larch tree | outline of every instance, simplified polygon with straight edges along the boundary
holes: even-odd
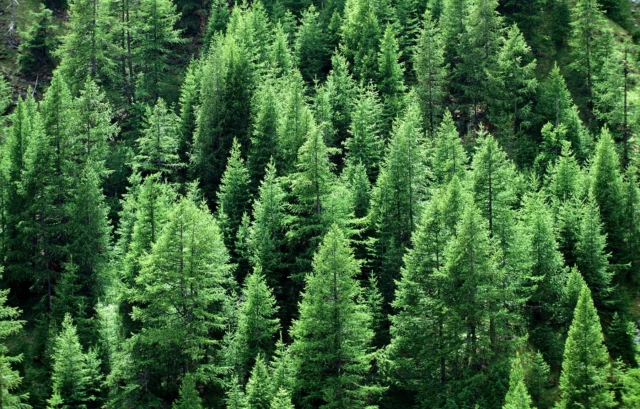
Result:
[[[172,52],[172,48],[183,42],[180,36],[180,31],[175,28],[179,15],[173,2],[166,0],[140,0],[138,5],[131,11],[134,16],[133,27],[134,47],[133,52],[135,75],[137,100],[147,101],[153,104],[161,97],[166,98],[170,95],[171,86],[169,82],[169,75],[173,70],[173,65],[169,58]]]
[[[159,98],[153,109],[148,108],[146,115],[146,126],[142,131],[142,135],[137,141],[138,149],[138,153],[135,158],[134,166],[135,170],[139,171],[144,175],[155,173],[159,173],[166,179],[171,178],[172,174],[181,166],[180,159],[178,155],[180,124],[178,116],[167,105],[164,100]]]
[[[247,156],[247,165],[251,178],[252,185],[255,186],[262,180],[267,166],[272,158],[280,157],[279,150],[278,132],[279,114],[279,104],[275,84],[271,81],[267,80],[258,87],[252,102],[252,114],[253,122],[249,148]]]
[[[267,285],[264,275],[258,269],[246,277],[242,293],[243,301],[240,308],[235,340],[239,358],[240,375],[246,377],[257,362],[258,357],[269,357],[274,350],[277,332],[280,328],[279,320],[276,316],[278,309],[275,298]],[[260,364],[264,366],[264,361]]]
[[[359,163],[365,168],[369,180],[373,182],[377,179],[379,163],[384,144],[382,132],[382,106],[375,90],[371,88],[362,88],[358,94],[357,98],[352,105],[354,105],[351,117],[351,123],[349,131],[351,137],[344,141],[346,160],[354,165]]]
[[[187,374],[184,378],[180,390],[180,396],[178,400],[173,403],[172,409],[202,409],[202,402],[198,391],[196,388],[195,376],[192,374]]]
[[[266,364],[262,356],[258,356],[253,367],[252,371],[246,386],[246,391],[247,405],[249,409],[269,409],[274,393],[270,380],[270,375]]]
[[[0,383],[0,407],[8,409],[31,409],[30,405],[25,402],[29,399],[29,394],[19,394],[14,391],[21,386],[22,378],[19,372],[11,366],[22,361],[22,355],[12,356],[8,356],[9,351],[6,344],[9,338],[14,338],[22,329],[25,322],[17,319],[20,312],[17,308],[8,306],[7,302],[9,290],[0,290]]]
[[[307,276],[305,288],[300,305],[300,318],[294,322],[291,332],[293,340],[291,351],[296,364],[297,373],[295,383],[296,399],[303,408],[318,405],[327,408],[362,408],[380,391],[379,387],[369,384],[367,374],[371,370],[372,358],[369,347],[373,334],[371,327],[371,317],[365,305],[358,303],[362,290],[356,278],[360,268],[353,256],[349,241],[340,228],[334,225],[326,235],[313,261],[313,273]]]
[[[416,92],[421,103],[423,123],[423,127],[429,136],[433,137],[443,114],[446,96],[447,80],[447,70],[444,53],[444,44],[440,27],[434,20],[429,9],[423,15],[422,26],[413,56],[413,63],[416,80]]]
[[[521,361],[519,354],[517,354],[512,361],[509,383],[509,389],[505,398],[505,402],[502,408],[505,409],[532,409],[532,400],[527,389],[527,385],[525,383],[525,376]]]
[[[49,407],[64,409],[74,407],[97,408],[101,406],[99,401],[96,401],[99,396],[102,377],[100,370],[100,361],[97,356],[97,351],[91,350],[85,353],[79,341],[71,316],[67,314],[64,319],[61,330],[54,342],[52,360],[53,364],[52,382],[52,396],[48,401]]]
[[[433,174],[436,183],[446,185],[452,180],[454,176],[463,177],[467,168],[468,158],[459,134],[456,128],[450,111],[446,110],[443,118],[437,129],[433,145],[433,156],[431,160],[433,168]]]
[[[217,197],[217,211],[219,223],[224,235],[226,245],[232,252],[232,259],[237,260],[238,254],[234,244],[242,221],[243,215],[249,211],[250,207],[251,197],[249,189],[250,183],[249,172],[241,155],[241,147],[236,139],[234,139],[225,171],[222,177]],[[247,272],[242,272],[238,271],[239,275]]]
[[[403,118],[395,123],[393,135],[388,145],[377,182],[372,194],[370,221],[375,230],[375,240],[372,245],[380,287],[386,303],[391,303],[394,291],[394,281],[399,274],[405,248],[410,242],[412,232],[419,219],[425,193],[426,155],[422,135],[419,105],[413,100],[407,109]]]
[[[341,35],[340,48],[342,53],[352,65],[355,78],[366,84],[370,81],[374,81],[377,77],[377,57],[379,50],[382,34],[381,26],[379,21],[378,8],[371,0],[349,0],[345,2],[344,18],[344,22],[341,27]]]
[[[609,380],[611,368],[599,318],[588,288],[583,286],[576,306],[573,319],[566,342],[560,382],[561,399],[556,407],[563,409],[586,407],[597,409],[606,409],[615,407],[614,393]]]
[[[392,25],[388,24],[386,28],[380,44],[380,51],[378,55],[378,70],[377,85],[383,105],[383,134],[388,134],[391,129],[393,123],[398,117],[403,110],[405,101],[404,68],[400,61],[401,52],[396,38],[394,29]]]

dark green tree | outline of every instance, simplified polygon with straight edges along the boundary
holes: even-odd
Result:
[[[380,43],[380,51],[378,55],[378,75],[376,83],[380,94],[383,105],[383,134],[387,134],[391,129],[392,124],[403,110],[405,94],[404,75],[404,66],[399,62],[401,54],[396,38],[394,30],[392,25],[388,24]]]

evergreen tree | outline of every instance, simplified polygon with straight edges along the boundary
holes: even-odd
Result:
[[[216,38],[202,69],[202,78],[200,94],[200,103],[192,157],[193,175],[199,179],[200,185],[208,201],[212,204],[223,173],[225,160],[232,146],[234,136],[241,146],[249,146],[250,106],[253,92],[254,80],[253,66],[247,49],[232,36],[222,38]]]
[[[14,356],[7,356],[8,350],[6,343],[10,337],[13,338],[20,332],[25,322],[17,319],[20,311],[14,307],[7,306],[7,301],[10,290],[0,290],[0,383],[0,407],[11,409],[31,409],[31,406],[24,402],[29,399],[29,394],[16,394],[15,390],[21,385],[22,379],[19,372],[12,368],[12,364],[19,363],[22,361],[22,355]]]
[[[274,391],[277,390],[283,389],[287,391],[292,391],[295,383],[295,373],[296,371],[293,358],[290,351],[290,348],[285,345],[282,340],[282,332],[280,338],[276,344],[276,347],[270,363],[270,367],[271,383]]]
[[[258,356],[253,367],[246,389],[247,405],[249,409],[269,409],[274,394],[270,383],[268,369],[262,357]]]
[[[241,156],[240,146],[235,138],[233,143],[225,171],[222,177],[219,191],[217,197],[217,201],[219,218],[224,235],[226,247],[235,251],[234,242],[241,224],[243,215],[250,209],[249,177],[249,173]],[[237,253],[232,253],[234,257],[237,257]]]
[[[497,61],[498,65],[495,79],[499,85],[496,97],[497,101],[494,105],[495,110],[492,115],[499,126],[501,135],[507,138],[517,138],[522,136],[522,131],[530,126],[531,114],[531,96],[535,94],[537,83],[535,75],[536,61],[531,55],[531,51],[517,25],[513,25],[508,29],[506,36],[498,54]]]
[[[638,351],[635,341],[637,334],[636,325],[631,321],[625,319],[623,315],[616,312],[613,316],[612,320],[606,335],[606,343],[612,359],[620,359],[625,363],[630,365],[635,365],[637,361],[636,355]]]
[[[252,105],[252,110],[253,126],[248,155],[247,164],[253,185],[255,185],[263,178],[265,170],[271,158],[279,157],[278,144],[279,101],[278,101],[274,84],[270,81],[265,81],[257,90]]]
[[[107,35],[109,20],[106,9],[102,7],[100,0],[69,0],[68,11],[69,16],[66,33],[61,39],[61,45],[56,51],[56,55],[61,61],[58,69],[67,81],[72,94],[77,95],[84,86],[87,77],[97,82],[106,80],[114,62],[109,52],[110,48]]]
[[[446,61],[453,69],[459,63],[463,54],[459,51],[460,41],[465,29],[464,20],[466,14],[470,6],[470,2],[466,0],[442,0],[442,12],[439,17],[439,25],[442,31],[442,35],[444,44]]]
[[[392,123],[399,116],[403,109],[405,88],[404,81],[404,67],[399,61],[401,54],[392,25],[388,24],[386,28],[380,44],[380,51],[378,57],[378,79],[377,84],[383,104],[383,134],[387,134],[391,128]]]
[[[399,273],[405,248],[410,242],[411,234],[420,216],[421,207],[425,192],[425,183],[426,163],[425,150],[421,136],[419,106],[412,100],[403,118],[395,123],[393,135],[386,150],[385,157],[380,169],[380,174],[372,194],[370,221],[376,232],[373,248],[380,287],[386,303],[391,302],[394,290],[394,281]]]
[[[159,360],[146,369],[150,376],[166,377],[170,373],[195,370],[204,362],[204,358],[215,350],[216,343],[211,340],[218,338],[225,325],[230,269],[228,263],[228,254],[224,246],[220,229],[210,213],[202,206],[198,206],[189,198],[182,198],[171,210],[167,220],[149,254],[143,259],[141,272],[136,280],[139,289],[131,296],[135,304],[131,318],[141,323],[141,330],[130,340],[144,350],[151,347],[174,354],[170,361]],[[137,365],[149,365],[144,356],[140,356]],[[154,374],[153,368],[160,372]]]
[[[366,84],[370,81],[374,81],[377,77],[378,54],[382,35],[382,32],[379,21],[379,11],[375,4],[370,0],[347,0],[345,4],[344,17],[344,21],[341,27],[341,37],[340,48],[342,53],[352,65],[355,78]]]
[[[353,111],[351,117],[351,125],[349,131],[351,137],[344,142],[346,160],[351,163],[356,164],[361,164],[366,169],[367,175],[370,181],[375,181],[377,177],[380,158],[383,147],[382,130],[382,107],[375,91],[371,88],[365,88],[360,90],[359,94],[354,103]]]
[[[571,67],[577,74],[581,76],[580,81],[584,86],[587,103],[591,105],[594,79],[598,74],[601,67],[609,53],[607,38],[610,33],[605,32],[608,30],[600,4],[594,0],[580,0],[575,3],[571,10],[571,24],[572,30],[569,43],[571,47],[573,62],[572,60]],[[589,105],[589,109],[593,108]]]
[[[142,136],[137,140],[138,148],[138,155],[136,155],[134,169],[145,175],[152,173],[160,173],[166,178],[170,177],[175,170],[181,166],[180,159],[177,153],[179,145],[180,119],[167,106],[163,99],[159,98],[153,109],[147,108],[146,119],[146,125],[142,132]]]
[[[520,360],[520,356],[516,355],[512,364],[509,383],[509,390],[505,398],[505,402],[502,409],[532,409],[531,398],[527,390],[524,373]]]
[[[434,176],[437,183],[442,184],[447,184],[452,180],[454,176],[463,177],[465,172],[468,159],[464,148],[462,145],[459,134],[455,126],[451,113],[447,110],[444,115],[443,119],[438,128],[435,136],[434,151],[432,162]]]
[[[632,368],[634,369],[629,369],[623,378],[623,383],[622,400],[624,409],[630,409],[636,407],[640,402],[640,395],[638,392],[640,385],[640,369],[636,368]]]
[[[332,68],[326,82],[326,88],[332,113],[331,118],[331,124],[335,134],[332,140],[327,140],[328,146],[339,148],[348,137],[348,129],[356,108],[354,100],[357,96],[356,83],[349,71],[349,65],[346,59],[340,53],[336,53],[331,57]],[[375,115],[376,113],[370,111],[369,115]],[[374,116],[374,120],[378,120]]]
[[[270,409],[295,409],[291,402],[291,398],[288,392],[284,389],[279,389],[274,396],[271,402]]]
[[[253,265],[263,273],[266,281],[277,297],[281,298],[284,294],[283,283],[286,277],[284,247],[285,242],[284,205],[284,193],[279,181],[276,177],[276,170],[274,165],[271,161],[266,170],[264,179],[261,184],[257,200],[253,204],[253,221],[250,232],[249,245],[251,253],[250,257]]]
[[[454,71],[454,79],[461,89],[464,100],[469,108],[469,116],[474,126],[478,124],[480,113],[487,110],[487,98],[490,94],[489,78],[496,72],[497,60],[500,49],[500,45],[503,28],[502,18],[496,10],[498,5],[498,0],[478,0],[471,3],[469,11],[464,17],[463,24],[465,29],[460,38],[459,54],[461,58],[460,64],[456,65]]]
[[[304,83],[300,74],[297,70],[293,70],[284,81],[281,99],[282,105],[279,116],[279,122],[277,127],[278,141],[278,154],[275,161],[283,166],[278,170],[284,174],[288,174],[294,171],[299,149],[301,148],[304,143],[308,133],[312,132],[314,125],[313,116],[306,100]]]
[[[602,227],[598,208],[596,204],[589,200],[584,207],[578,232],[578,236],[576,246],[576,264],[579,270],[582,274],[594,297],[595,302],[603,308],[603,304],[610,294],[611,288],[610,286],[612,275],[609,269],[609,264],[608,260],[610,255],[606,253],[606,237],[601,231]]]
[[[134,62],[138,67],[136,74],[138,74],[136,92],[139,100],[154,103],[161,97],[166,98],[170,96],[170,84],[167,75],[172,72],[172,64],[168,58],[174,46],[181,43],[180,32],[174,28],[179,17],[174,2],[166,0],[141,0],[133,12],[135,16],[133,31],[136,41],[134,52]]]
[[[305,11],[302,14],[301,24],[296,34],[295,49],[295,58],[300,71],[304,80],[310,83],[322,77],[322,71],[325,67],[327,58],[324,41],[324,34],[319,19],[319,14],[312,5]]]
[[[300,318],[294,322],[291,332],[293,343],[291,347],[297,370],[295,390],[297,398],[303,407],[311,407],[318,404],[328,408],[360,408],[379,391],[379,387],[367,384],[367,374],[371,368],[371,356],[368,350],[373,334],[371,327],[371,317],[366,307],[358,302],[362,291],[355,277],[359,272],[359,266],[349,247],[349,241],[339,227],[334,225],[328,232],[313,261],[313,273],[307,277],[305,289],[300,306]]]
[[[185,164],[189,162],[190,158],[190,153],[192,152],[198,112],[197,109],[200,99],[200,88],[202,80],[202,68],[200,60],[192,60],[187,69],[184,80],[181,87],[179,102],[179,131],[178,155],[180,163]],[[186,179],[186,175],[181,175],[182,179]]]
[[[609,356],[605,344],[600,321],[588,288],[582,287],[566,343],[560,383],[561,399],[558,404],[557,408],[569,408],[588,407],[598,409],[615,407],[614,395],[609,382],[610,370]]]
[[[478,146],[472,162],[472,187],[476,205],[485,219],[487,219],[490,235],[499,239],[500,244],[507,245],[509,240],[509,231],[513,223],[513,216],[512,207],[516,200],[516,193],[517,173],[514,165],[507,159],[507,155],[499,146],[497,140],[490,135],[480,135]]]
[[[429,136],[433,137],[440,118],[443,113],[446,94],[447,80],[447,70],[444,57],[444,45],[440,29],[428,9],[424,14],[421,32],[414,53],[413,60],[416,79],[416,92],[421,103],[422,108],[423,126]]]
[[[22,73],[39,73],[45,70],[51,69],[53,62],[53,53],[55,46],[53,30],[55,29],[52,20],[52,11],[47,8],[41,3],[37,12],[31,12],[31,20],[32,22],[27,31],[21,32],[21,42],[19,48],[18,64]]]
[[[270,64],[277,78],[290,71],[293,66],[293,56],[289,46],[289,38],[284,28],[279,21],[275,26],[273,35],[274,39],[270,52]]]
[[[202,409],[201,399],[195,384],[195,377],[191,374],[187,374],[184,379],[181,386],[180,391],[180,397],[177,401],[172,404],[172,409]]]
[[[242,373],[246,376],[249,372],[250,368],[254,368],[254,372],[257,370],[266,372],[266,368],[258,368],[257,359],[261,361],[260,365],[264,366],[264,362],[258,357],[263,356],[269,356],[273,350],[276,334],[280,327],[279,321],[275,316],[277,312],[276,300],[267,285],[264,277],[259,270],[247,276],[242,293],[243,302],[240,307],[235,342],[237,343],[239,364]]]
[[[573,151],[582,159],[584,156],[584,151],[588,148],[586,138],[586,131],[578,115],[578,111],[568,90],[563,77],[556,63],[546,78],[541,84],[539,88],[539,101],[536,109],[540,121],[544,124],[551,121],[556,131],[562,123],[564,125],[566,133],[566,139],[571,142]]]
[[[613,262],[617,261],[616,254],[622,247],[623,237],[622,239],[620,213],[619,209],[623,209],[622,186],[622,181],[619,169],[620,164],[614,141],[609,131],[603,128],[591,165],[590,174],[591,181],[590,194],[597,204],[599,208],[604,230],[607,235],[607,249],[614,255]]]
[[[53,408],[99,408],[101,404],[97,400],[102,376],[99,369],[100,363],[94,350],[84,353],[70,315],[67,314],[64,319],[60,333],[56,338],[53,350],[53,364],[52,383],[53,393],[48,402],[49,406]]]

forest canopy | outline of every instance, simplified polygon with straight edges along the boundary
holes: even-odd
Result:
[[[11,0],[1,15],[0,82],[0,408],[23,409],[640,409],[640,159],[639,4],[629,0],[84,0]]]

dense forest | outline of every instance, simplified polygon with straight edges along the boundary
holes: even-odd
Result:
[[[9,0],[0,17],[0,409],[318,409],[640,409],[640,149],[635,139],[640,133],[640,3],[624,0],[254,0]]]

